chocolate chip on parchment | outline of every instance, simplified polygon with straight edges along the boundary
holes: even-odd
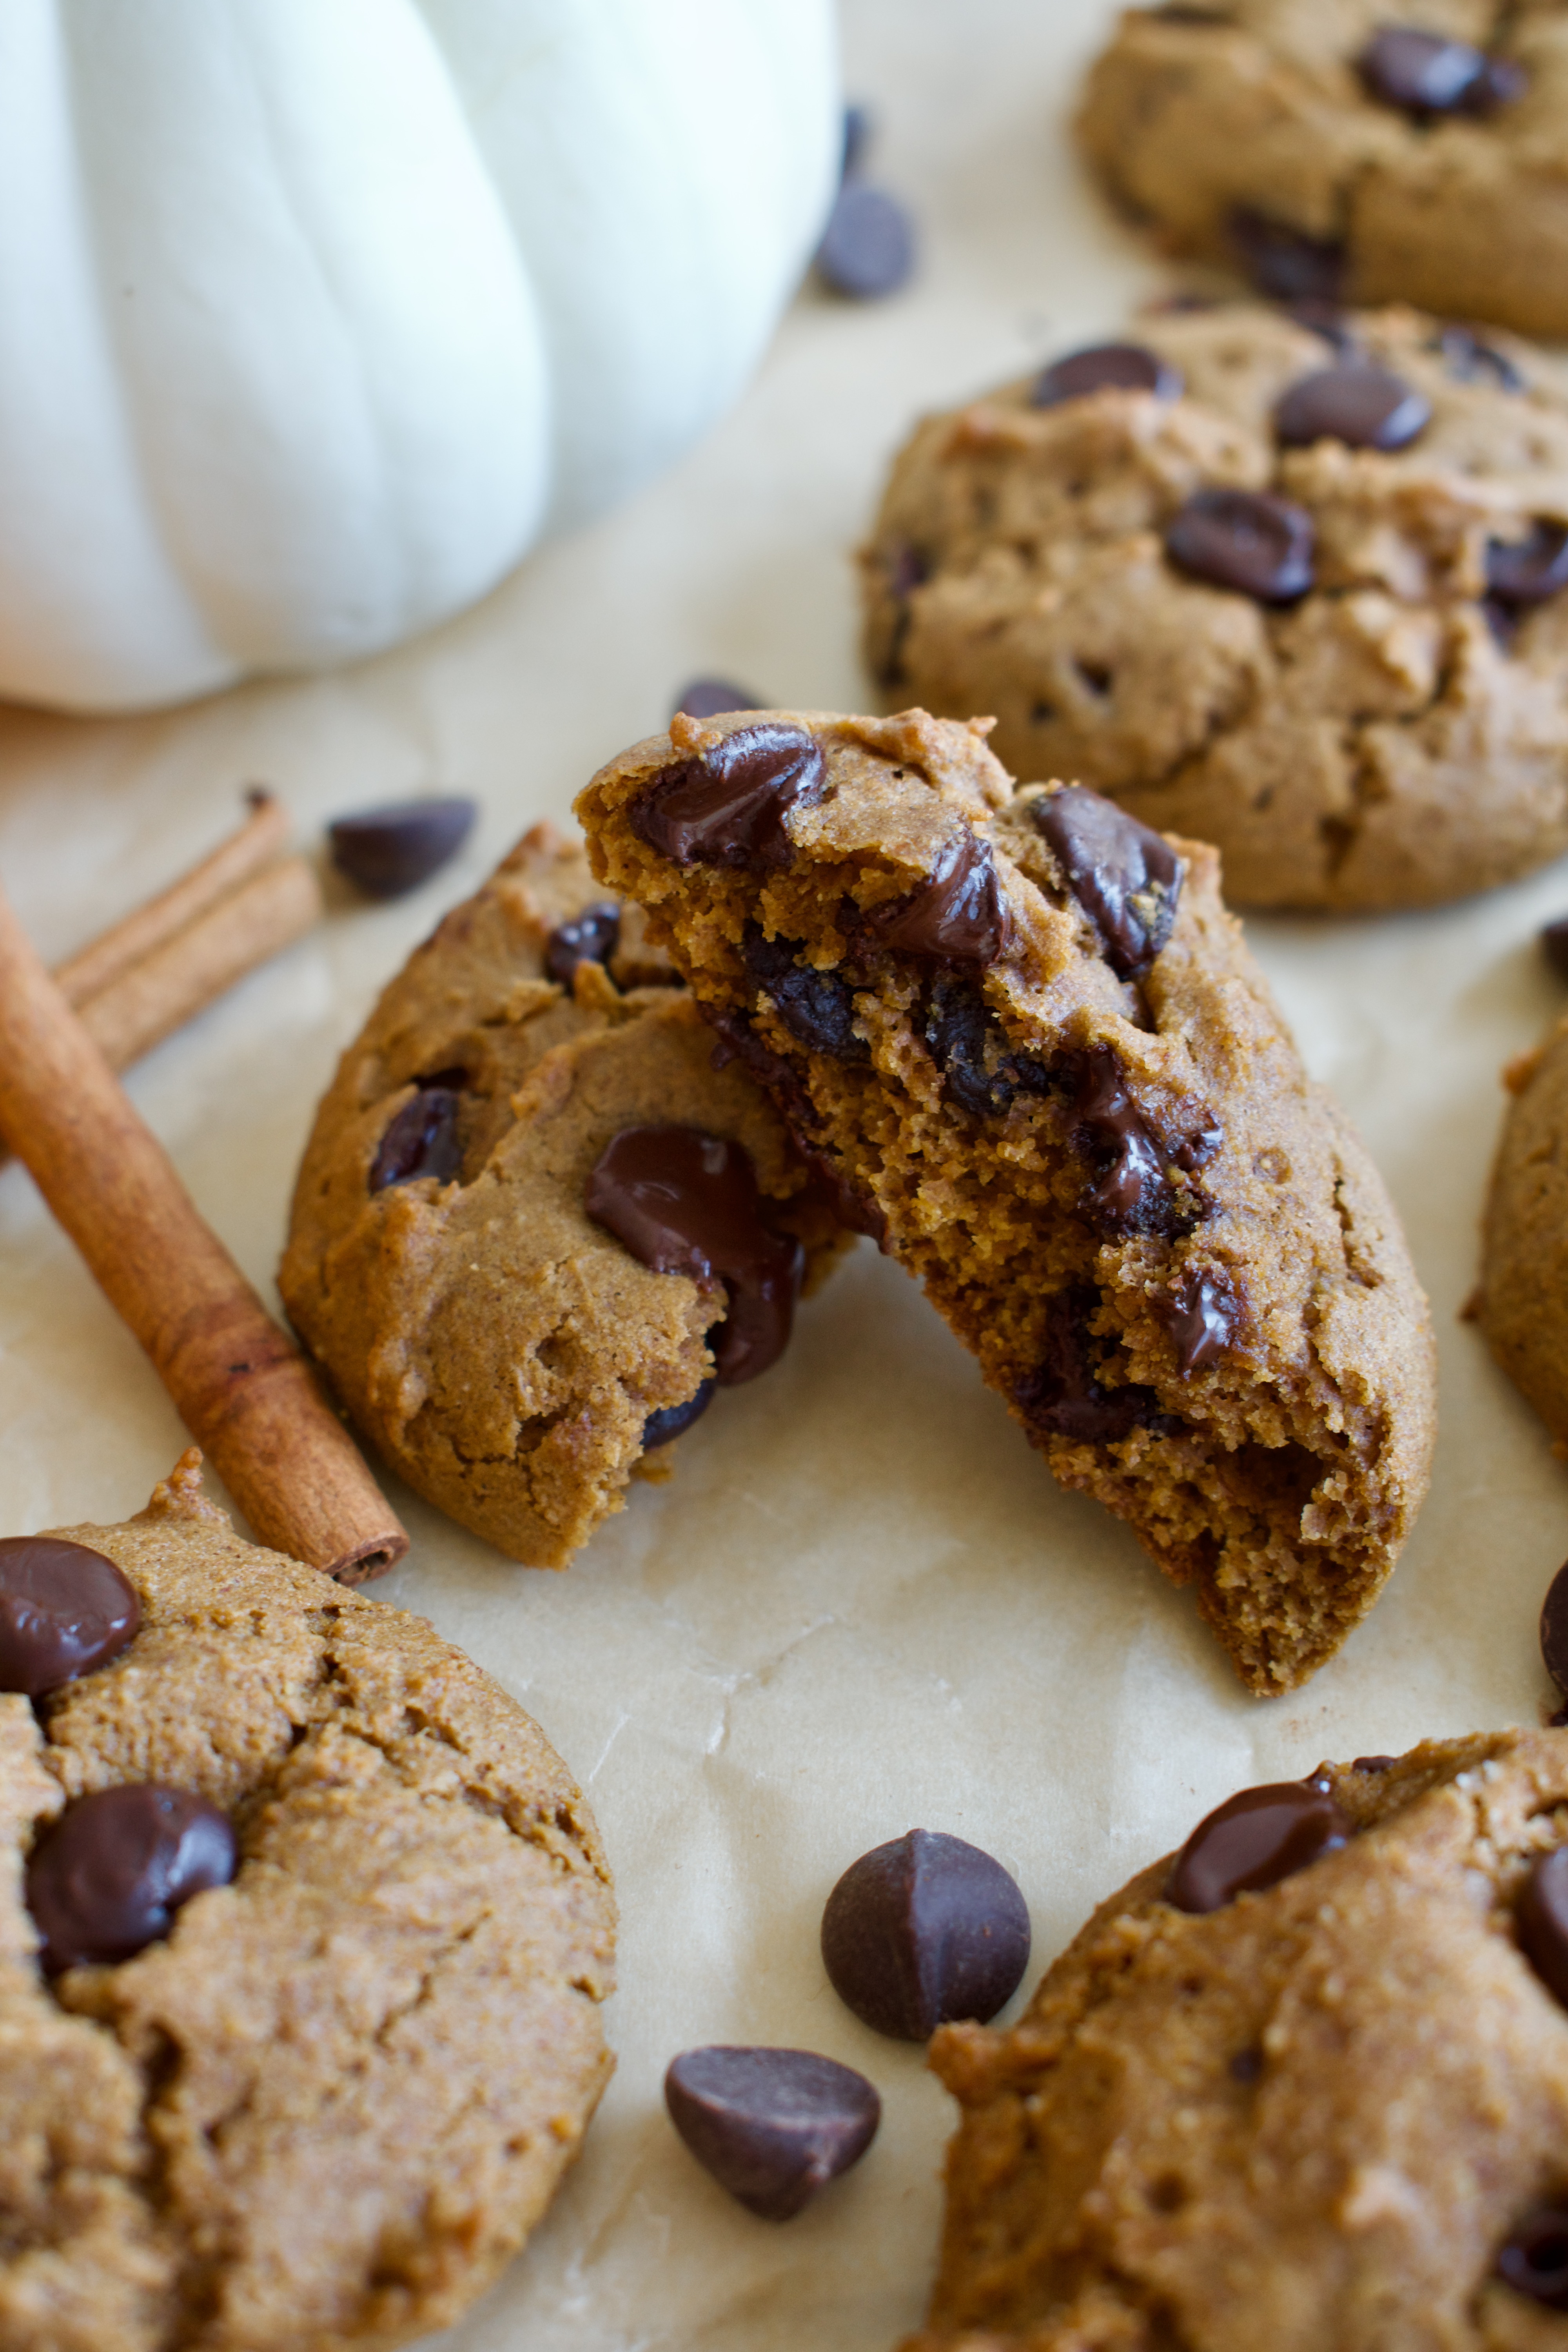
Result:
[[[1110,388],[1150,392],[1163,402],[1177,399],[1184,389],[1181,372],[1148,347],[1131,342],[1110,342],[1074,351],[1047,366],[1035,380],[1029,394],[1031,406],[1047,409]]]
[[[1568,1696],[1568,1562],[1564,1563],[1551,1581],[1543,1601],[1540,1620],[1540,1643],[1547,1672],[1559,1689]],[[1568,939],[1564,940],[1564,951],[1568,956]],[[1568,935],[1568,921],[1561,927]],[[1568,961],[1562,968],[1568,973]]]
[[[879,299],[899,290],[909,279],[915,263],[915,238],[911,216],[899,199],[857,177],[844,183],[834,204],[815,257],[818,275],[834,292],[854,300]]]
[[[717,1382],[710,1379],[703,1381],[691,1398],[679,1404],[657,1410],[645,1422],[641,1435],[642,1449],[647,1453],[672,1441],[700,1419],[711,1402]]]
[[[1033,822],[1056,855],[1069,889],[1100,935],[1106,960],[1120,978],[1131,981],[1145,972],[1167,942],[1174,921],[1184,872],[1183,862],[1162,836],[1100,795],[1083,786],[1068,786],[1032,804]]]
[[[1103,1444],[1120,1442],[1139,1428],[1170,1429],[1177,1425],[1161,1411],[1153,1390],[1129,1383],[1107,1387],[1100,1376],[1104,1368],[1088,1326],[1099,1305],[1099,1295],[1090,1285],[1071,1285],[1049,1300],[1041,1357],[1035,1369],[1016,1383],[1012,1399],[1031,1428],[1079,1443]]]
[[[1352,448],[1370,448],[1387,453],[1407,446],[1429,424],[1433,410],[1426,395],[1395,373],[1364,362],[1352,360],[1310,373],[1289,386],[1275,406],[1274,425],[1278,439],[1284,446],[1307,446],[1321,439],[1334,438]]]
[[[1269,1888],[1345,1844],[1352,1826],[1331,1795],[1313,1783],[1297,1781],[1261,1786],[1240,1791],[1209,1813],[1192,1833],[1176,1860],[1164,1891],[1166,1900],[1184,1912],[1202,1915],[1222,1908],[1242,1892]]]
[[[446,1183],[459,1172],[462,1154],[458,1132],[464,1073],[447,1070],[416,1083],[416,1091],[394,1117],[384,1133],[370,1171],[369,1189],[372,1193],[428,1176]]]
[[[545,972],[550,979],[569,991],[578,966],[585,961],[607,966],[618,945],[622,913],[617,901],[606,900],[590,905],[578,916],[557,926],[547,938],[544,955]]]
[[[1540,1979],[1561,2004],[1568,2009],[1568,1847],[1560,1847],[1536,1861],[1521,1892],[1516,1907],[1516,1928],[1521,1947]]]
[[[141,1625],[138,1592],[113,1560],[89,1548],[62,1538],[37,1536],[0,1539],[0,1690],[38,1697],[109,1663],[131,1643]]]
[[[1549,600],[1568,584],[1568,527],[1557,521],[1536,518],[1525,538],[1511,541],[1489,541],[1486,554],[1487,590],[1489,596],[1514,609],[1531,606]]]
[[[1568,2313],[1568,2206],[1546,2205],[1535,2209],[1514,2231],[1497,2254],[1497,2272],[1503,2281],[1518,2293],[1552,2310]]]
[[[833,970],[822,970],[795,961],[805,950],[805,942],[779,938],[769,940],[756,922],[746,922],[741,949],[747,971],[769,996],[783,1024],[805,1047],[846,1062],[868,1062],[870,1047],[854,1030],[855,1006],[853,991]]]
[[[473,826],[478,812],[476,801],[461,796],[432,796],[364,811],[334,820],[328,828],[332,863],[340,873],[368,897],[388,900],[409,892],[434,874],[460,850]]]
[[[1247,206],[1237,206],[1227,215],[1230,238],[1245,274],[1260,292],[1287,305],[1309,299],[1339,305],[1343,296],[1347,257],[1343,243],[1314,237]]]
[[[1008,1872],[989,1854],[956,1836],[916,1829],[864,1854],[837,1881],[824,1911],[820,1943],[826,1973],[838,1995],[863,2022],[891,2037],[923,2042],[940,2024],[960,2019],[987,2021],[1005,2004],[1023,1977],[1030,1953],[1030,1920],[1022,1893]]]
[[[930,877],[912,892],[874,909],[867,919],[868,929],[882,947],[922,959],[989,966],[1005,953],[1011,939],[1011,919],[989,845],[960,823],[940,848]]]
[[[700,862],[753,871],[784,866],[791,856],[791,844],[783,822],[787,812],[819,802],[827,782],[822,746],[805,730],[779,723],[766,723],[728,734],[704,754],[671,762],[658,774],[629,812],[633,830],[655,851],[681,866]]]
[[[1357,68],[1369,93],[1392,107],[1416,116],[1487,113],[1521,95],[1527,79],[1521,68],[1511,60],[1490,56],[1470,45],[1408,26],[1389,25],[1377,30],[1357,58]]]
[[[1167,1297],[1150,1301],[1154,1314],[1164,1324],[1174,1347],[1178,1372],[1184,1380],[1220,1358],[1231,1348],[1238,1318],[1237,1302],[1226,1279],[1214,1272],[1188,1268],[1175,1280]]]
[[[1166,552],[1180,569],[1210,584],[1237,591],[1269,605],[1295,603],[1312,588],[1315,534],[1311,517],[1300,506],[1267,493],[1214,488],[1198,491],[1188,499],[1164,529]]]
[[[752,2211],[769,2221],[793,2218],[825,2185],[858,2162],[874,2138],[881,2116],[879,2095],[864,2075],[826,2057],[794,2049],[712,2045],[684,2053],[672,2062],[665,2079],[665,2096],[672,2122],[687,2147],[715,2180]]]
[[[676,701],[671,717],[684,715],[695,719],[702,720],[736,711],[748,711],[769,707],[749,690],[722,678],[698,677],[688,683]]]
[[[42,1836],[27,1864],[26,1899],[41,1940],[40,1961],[47,1974],[89,1963],[121,1961],[169,1934],[176,1909],[203,1890],[226,1885],[234,1876],[237,1853],[234,1829],[226,1814],[195,1792],[153,1782],[108,1788],[76,1800]]]

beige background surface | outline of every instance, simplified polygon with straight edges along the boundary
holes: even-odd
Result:
[[[937,2171],[950,2113],[916,2052],[861,2030],[825,1984],[816,1944],[823,1897],[855,1854],[915,1823],[957,1832],[998,1853],[1024,1885],[1044,1961],[1100,1897],[1236,1786],[1434,1735],[1536,1717],[1544,1690],[1533,1632],[1542,1590],[1568,1547],[1568,1475],[1457,1314],[1474,1276],[1476,1220],[1500,1104],[1496,1072],[1563,1003],[1533,946],[1540,921],[1568,908],[1563,867],[1475,905],[1358,928],[1259,922],[1251,933],[1314,1069],[1345,1098],[1393,1185],[1436,1310],[1444,1413],[1436,1490],[1393,1586],[1372,1622],[1296,1701],[1251,1702],[1129,1538],[1084,1501],[1061,1496],[906,1279],[863,1244],[772,1377],[726,1398],[683,1448],[674,1483],[645,1488],[565,1576],[521,1571],[402,1494],[415,1550],[380,1592],[434,1618],[533,1710],[591,1790],[619,1877],[623,1987],[608,2016],[621,2066],[579,2170],[525,2258],[447,2344],[465,2352],[782,2352],[888,2344],[920,2315],[939,2210]],[[433,787],[477,793],[484,823],[463,865],[388,910],[350,909],[146,1062],[132,1087],[210,1218],[259,1282],[270,1286],[294,1164],[333,1058],[402,955],[536,815],[562,815],[595,763],[658,725],[688,675],[716,670],[805,707],[860,704],[847,550],[865,521],[883,460],[915,414],[1117,322],[1159,274],[1079,183],[1058,123],[1107,7],[1079,0],[847,0],[847,80],[882,116],[875,169],[915,203],[925,243],[919,287],[889,306],[857,310],[804,297],[742,410],[682,469],[589,534],[549,550],[478,612],[401,654],[332,680],[253,688],[167,718],[90,725],[0,712],[0,874],[43,948],[64,954],[222,834],[247,778],[277,785],[309,838],[339,810]],[[14,1167],[0,1181],[0,1529],[123,1515],[139,1507],[184,1440],[155,1381]],[[710,2039],[799,2042],[864,2068],[886,2100],[883,2134],[858,2172],[784,2229],[752,2221],[695,2169],[663,2117],[659,2078],[676,2051]]]

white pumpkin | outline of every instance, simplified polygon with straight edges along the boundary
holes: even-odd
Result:
[[[386,646],[484,593],[538,537],[624,495],[698,436],[741,389],[805,264],[831,198],[840,142],[831,0],[0,0],[0,694],[88,711],[157,705],[258,672],[321,666]]]

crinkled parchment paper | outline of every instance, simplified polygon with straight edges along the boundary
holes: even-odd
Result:
[[[379,1592],[433,1617],[535,1713],[592,1793],[619,1879],[622,1988],[607,2015],[620,2068],[575,2175],[524,2258],[447,2344],[464,2352],[800,2352],[888,2345],[920,2315],[936,2230],[947,2104],[914,2050],[862,2030],[826,1986],[816,1944],[823,1897],[852,1857],[915,1823],[958,1832],[1000,1855],[1024,1885],[1043,1963],[1096,1901],[1237,1785],[1432,1735],[1537,1718],[1543,1688],[1533,1629],[1542,1590],[1568,1547],[1568,1472],[1461,1321],[1505,1059],[1531,1042],[1562,997],[1533,947],[1538,923],[1568,907],[1563,867],[1478,903],[1433,915],[1345,926],[1259,921],[1251,933],[1314,1070],[1346,1101],[1393,1186],[1434,1302],[1442,1354],[1442,1430],[1435,1493],[1374,1618],[1301,1696],[1267,1705],[1245,1696],[1181,1597],[1088,1501],[1062,1496],[905,1276],[863,1244],[767,1380],[729,1395],[567,1574],[521,1571],[400,1491],[414,1551]],[[658,725],[686,676],[715,670],[797,707],[862,704],[847,551],[867,519],[884,459],[914,415],[1117,324],[1159,273],[1082,184],[1059,126],[1084,61],[1112,12],[1093,0],[849,0],[847,79],[880,110],[875,170],[915,202],[925,244],[919,287],[879,309],[802,299],[745,404],[706,446],[626,510],[538,558],[479,611],[404,652],[333,679],[249,688],[173,716],[91,724],[0,712],[0,874],[43,948],[62,955],[219,836],[247,779],[274,783],[309,836],[340,809],[433,788],[475,792],[484,820],[462,865],[388,909],[349,908],[150,1058],[131,1083],[201,1204],[256,1279],[269,1287],[295,1162],[334,1057],[405,951],[535,816],[560,816],[597,762]],[[0,1528],[121,1517],[139,1507],[184,1441],[151,1372],[15,1167],[0,1178]],[[787,2227],[754,2221],[695,2168],[664,2118],[659,2080],[672,2053],[710,2039],[803,2043],[865,2069],[885,2098],[883,2132],[861,2168]]]

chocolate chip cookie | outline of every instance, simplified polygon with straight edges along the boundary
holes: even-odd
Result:
[[[964,2112],[948,2159],[946,2237],[928,2327],[905,2352],[1384,2352],[1394,2344],[1458,2352],[1535,2352],[1568,2340],[1568,1733],[1512,1731],[1321,1769],[1310,1781],[1246,1791],[1203,1822],[1182,1854],[1153,1865],[1102,1906],[1051,1969],[1012,2031],[952,2024],[937,2033],[931,2060]]]
[[[190,1453],[137,1519],[0,1543],[0,2339],[10,2352],[382,2351],[451,2322],[520,2247],[574,2156],[609,2073],[597,2006],[611,1987],[615,1915],[608,1874],[584,1801],[538,1728],[495,1684],[417,1618],[345,1591],[296,1562],[244,1543],[200,1493],[199,1455]]]
[[[717,1387],[758,1376],[784,1347],[802,1276],[820,1276],[845,1238],[770,1104],[742,1069],[713,1070],[710,1038],[667,956],[649,946],[640,916],[595,886],[581,848],[542,825],[531,831],[477,896],[453,911],[383,994],[321,1104],[297,1183],[279,1286],[292,1320],[359,1428],[416,1490],[521,1562],[561,1568],[621,1500],[632,1470],[702,1413]]]
[[[858,1220],[913,1271],[1059,1478],[1122,1515],[1169,1576],[1190,1584],[1245,1683],[1261,1694],[1293,1687],[1330,1654],[1376,1597],[1425,1491],[1433,1431],[1433,1352],[1427,1313],[1384,1186],[1335,1105],[1311,1083],[1220,894],[1213,850],[1156,834],[1081,787],[1015,789],[983,733],[915,711],[883,719],[784,713],[674,723],[600,771],[577,804],[601,881],[637,900],[671,948],[723,1050],[766,1087],[847,1220]]]
[[[862,569],[868,661],[889,692],[953,717],[994,713],[998,754],[1023,778],[1072,777],[1115,796],[1148,824],[1211,840],[1222,850],[1227,896],[1239,904],[1351,910],[1436,903],[1528,872],[1568,844],[1568,399],[1526,346],[1406,312],[1322,313],[1318,330],[1261,304],[1145,315],[1130,339],[1067,355],[1033,378],[921,425],[896,461]]]
[[[1560,1024],[1539,1052],[1524,1057],[1508,1072],[1510,1093],[1484,1217],[1481,1277],[1475,1309],[1494,1357],[1551,1429],[1560,1445],[1568,1444],[1568,1023]]]
[[[1568,160],[1568,9],[1552,0],[1347,0],[1319,5],[1268,0],[1205,0],[1205,5],[1128,10],[1089,76],[1077,127],[1088,158],[1122,205],[1156,226],[1165,246],[1232,262],[1263,290],[1285,299],[1407,299],[1452,316],[1491,320],[1547,339],[1568,335],[1568,211],[1562,194]]]

